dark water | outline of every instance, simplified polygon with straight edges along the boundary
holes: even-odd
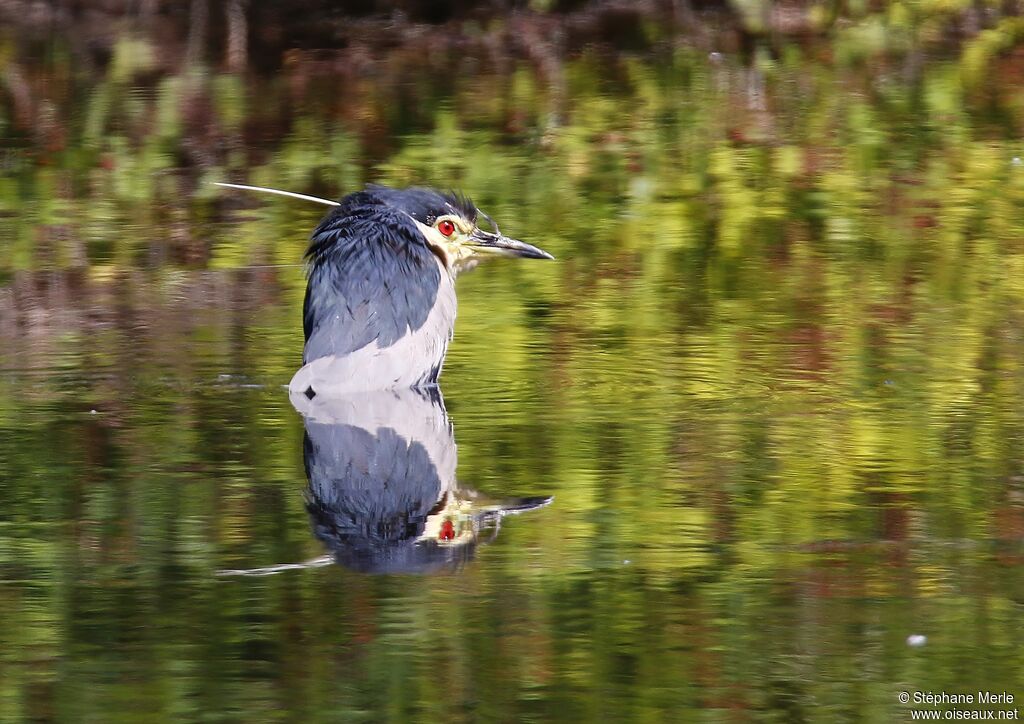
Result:
[[[638,53],[577,52],[553,68],[525,60],[461,65],[446,85],[424,79],[451,58],[385,55],[369,82],[329,56],[297,53],[278,72],[231,74],[211,66],[179,67],[180,58],[142,34],[122,32],[107,63],[81,63],[81,49],[60,34],[32,43],[5,31],[8,105],[0,113],[0,719],[7,721],[905,721],[899,692],[1005,692],[1024,698],[1024,167],[1021,34],[1013,17],[957,44],[938,43],[926,15],[879,36],[869,15],[813,41],[778,38],[752,57],[679,41]],[[300,361],[303,246],[321,210],[295,202],[246,197],[209,186],[224,179],[334,196],[371,181],[463,188],[511,234],[552,251],[558,263],[492,262],[458,279],[459,320],[438,397],[395,395],[301,417],[283,388]],[[329,481],[369,460],[395,463],[385,507],[416,511],[403,529],[357,510],[372,479],[342,490]],[[350,513],[346,523],[317,513],[325,500]]]

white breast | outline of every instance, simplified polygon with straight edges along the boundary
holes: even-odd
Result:
[[[425,322],[418,329],[408,332],[393,344],[382,348],[375,341],[349,354],[341,356],[327,356],[315,359],[298,370],[289,384],[289,391],[302,393],[311,387],[317,395],[336,395],[367,391],[418,387],[429,381],[435,369],[440,372],[449,343],[452,337],[456,312],[456,299],[453,281],[448,271],[442,268],[435,303]]]

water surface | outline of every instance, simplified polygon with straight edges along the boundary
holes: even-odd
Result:
[[[532,58],[461,64],[446,85],[425,79],[452,58],[395,54],[375,59],[375,83],[354,80],[346,57],[295,52],[275,71],[225,72],[214,62],[191,65],[137,29],[116,32],[107,62],[81,63],[81,50],[59,35],[33,42],[2,31],[37,124],[24,124],[12,105],[0,118],[0,718],[12,721],[583,721],[903,721],[899,691],[1008,691],[1023,698],[1024,530],[1024,153],[1015,24],[953,44],[938,43],[926,23],[897,29],[913,46],[874,44],[871,17],[813,40],[777,37],[752,55],[660,35],[642,53],[583,48],[540,70]],[[552,251],[557,264],[493,261],[458,279],[459,321],[442,380],[443,401],[411,401],[426,427],[402,439],[427,438],[455,473],[437,473],[437,489],[471,491],[456,523],[501,500],[554,498],[550,504],[481,525],[472,547],[414,575],[366,574],[366,558],[342,559],[311,513],[303,424],[284,387],[300,361],[303,247],[321,208],[218,191],[212,180],[235,180],[336,197],[369,181],[463,188],[512,235]]]

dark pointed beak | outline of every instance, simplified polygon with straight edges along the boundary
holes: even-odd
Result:
[[[525,258],[544,259],[555,259],[552,255],[530,244],[507,237],[499,233],[492,233],[477,228],[469,237],[469,245],[478,251]]]

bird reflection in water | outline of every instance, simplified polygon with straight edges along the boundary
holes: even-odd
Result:
[[[304,461],[309,484],[308,508],[315,532],[332,553],[307,564],[279,566],[247,573],[269,573],[305,565],[324,565],[333,559],[353,569],[369,572],[422,572],[457,566],[473,556],[483,531],[490,529],[494,537],[504,515],[536,508],[551,502],[547,497],[491,501],[455,483],[456,451],[452,430],[437,383],[453,332],[456,308],[454,276],[484,255],[501,255],[532,259],[553,259],[550,253],[502,234],[493,221],[466,197],[424,188],[395,189],[372,185],[337,202],[268,188],[220,184],[245,190],[282,194],[332,206],[313,233],[307,255],[309,273],[303,312],[304,336],[303,365],[289,384],[291,401],[305,419]],[[491,231],[479,228],[480,219],[488,220]]]
[[[221,571],[221,575],[266,575],[293,569],[329,565],[334,561],[354,570],[371,573],[424,573],[456,569],[474,557],[478,544],[494,540],[506,515],[533,510],[551,502],[550,496],[491,500],[474,490],[458,486],[456,479],[457,451],[452,429],[439,388],[385,390],[333,397],[291,394],[291,401],[303,417],[305,426],[304,459],[308,481],[307,506],[314,534],[326,545],[330,553],[308,562],[254,569]]]

